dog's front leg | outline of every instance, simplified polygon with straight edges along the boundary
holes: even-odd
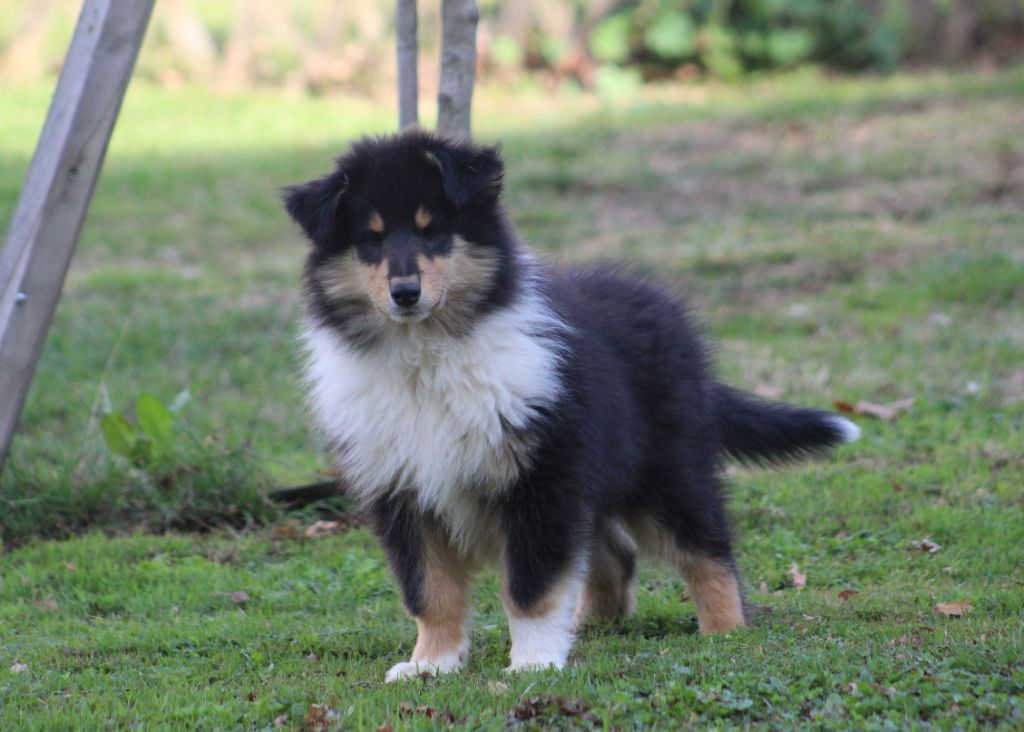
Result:
[[[520,506],[507,517],[501,598],[508,616],[511,640],[510,671],[539,669],[548,667],[563,668],[568,658],[574,639],[573,614],[579,598],[586,566],[586,545],[582,538],[584,532],[578,512],[560,511],[554,506],[541,511],[539,506]]]
[[[469,648],[468,628],[469,614],[468,608],[469,562],[458,551],[441,527],[408,505],[389,499],[374,508],[373,525],[386,550],[391,567],[401,587],[404,604],[417,623],[418,637],[410,660],[393,666],[386,674],[386,681],[390,682],[423,674],[435,675],[457,671],[467,659]]]

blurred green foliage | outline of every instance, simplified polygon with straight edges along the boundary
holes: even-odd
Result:
[[[846,71],[889,71],[904,63],[1008,62],[1024,54],[1024,0],[479,0],[478,71],[483,78],[514,86],[531,76],[609,91],[647,80],[708,75],[726,79],[809,63]],[[319,92],[336,89],[369,94],[391,89],[395,74],[393,1],[369,0],[359,3],[331,0],[169,0],[157,3],[137,73],[172,86],[183,81],[238,87],[257,85],[286,86]],[[43,0],[38,5],[9,3],[0,8],[0,81],[37,79],[58,70],[80,5],[74,0]],[[419,8],[422,79],[436,78],[440,27],[438,3],[421,2]]]
[[[590,51],[598,62],[641,67],[648,78],[686,64],[726,79],[753,71],[791,67],[808,61],[846,70],[892,70],[904,60],[921,53],[936,27],[944,30],[929,50],[942,56],[942,36],[957,36],[956,44],[972,46],[961,51],[982,53],[981,40],[997,31],[1020,27],[1024,14],[1024,4],[1019,0],[989,0],[962,7],[952,0],[776,0],[638,0],[621,5],[595,25],[588,38]]]

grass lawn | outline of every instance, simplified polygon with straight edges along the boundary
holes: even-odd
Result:
[[[410,653],[415,637],[377,547],[362,528],[311,540],[264,500],[266,488],[311,479],[326,466],[302,414],[295,337],[303,243],[280,209],[276,188],[320,174],[353,135],[390,129],[391,105],[260,92],[232,96],[137,86],[131,88],[0,488],[0,729],[135,728],[199,729],[503,727],[511,723],[554,728],[1024,728],[1024,70],[997,73],[834,80],[808,72],[743,85],[650,92],[606,106],[585,97],[508,99],[485,90],[478,100],[478,137],[503,142],[508,165],[508,207],[526,239],[551,256],[576,261],[613,256],[643,262],[692,299],[716,340],[722,377],[749,389],[816,406],[913,401],[891,422],[854,414],[865,437],[826,460],[783,471],[731,471],[739,561],[750,601],[764,608],[756,627],[724,637],[701,638],[681,581],[658,567],[644,569],[638,614],[623,623],[585,628],[566,672],[504,676],[508,639],[493,574],[481,578],[469,668],[456,677],[384,686],[384,670]],[[108,454],[97,420],[106,405],[125,413],[143,391],[169,403],[184,389],[192,396],[178,418],[176,449],[160,465],[143,472]],[[1,88],[0,103],[0,228],[6,228],[48,100],[49,89]],[[205,534],[135,532],[226,522],[238,527]],[[937,604],[969,602],[963,618],[942,615]]]

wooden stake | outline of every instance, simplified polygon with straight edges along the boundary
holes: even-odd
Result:
[[[0,470],[3,463],[45,339],[131,73],[155,0],[85,0],[45,123],[22,190],[0,258]]]
[[[479,12],[475,0],[442,0],[442,52],[438,106],[438,132],[454,139],[468,139],[471,135],[471,105],[476,66],[476,34]]]
[[[398,75],[399,129],[418,125],[418,24],[416,0],[396,0],[396,38]]]

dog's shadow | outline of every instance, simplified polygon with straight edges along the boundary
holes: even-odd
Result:
[[[576,636],[581,640],[590,640],[613,636],[630,637],[638,639],[651,639],[695,635],[699,632],[696,616],[686,612],[670,615],[660,609],[653,610],[640,610],[626,618],[612,620],[602,619],[593,619],[588,621],[579,628]]]

